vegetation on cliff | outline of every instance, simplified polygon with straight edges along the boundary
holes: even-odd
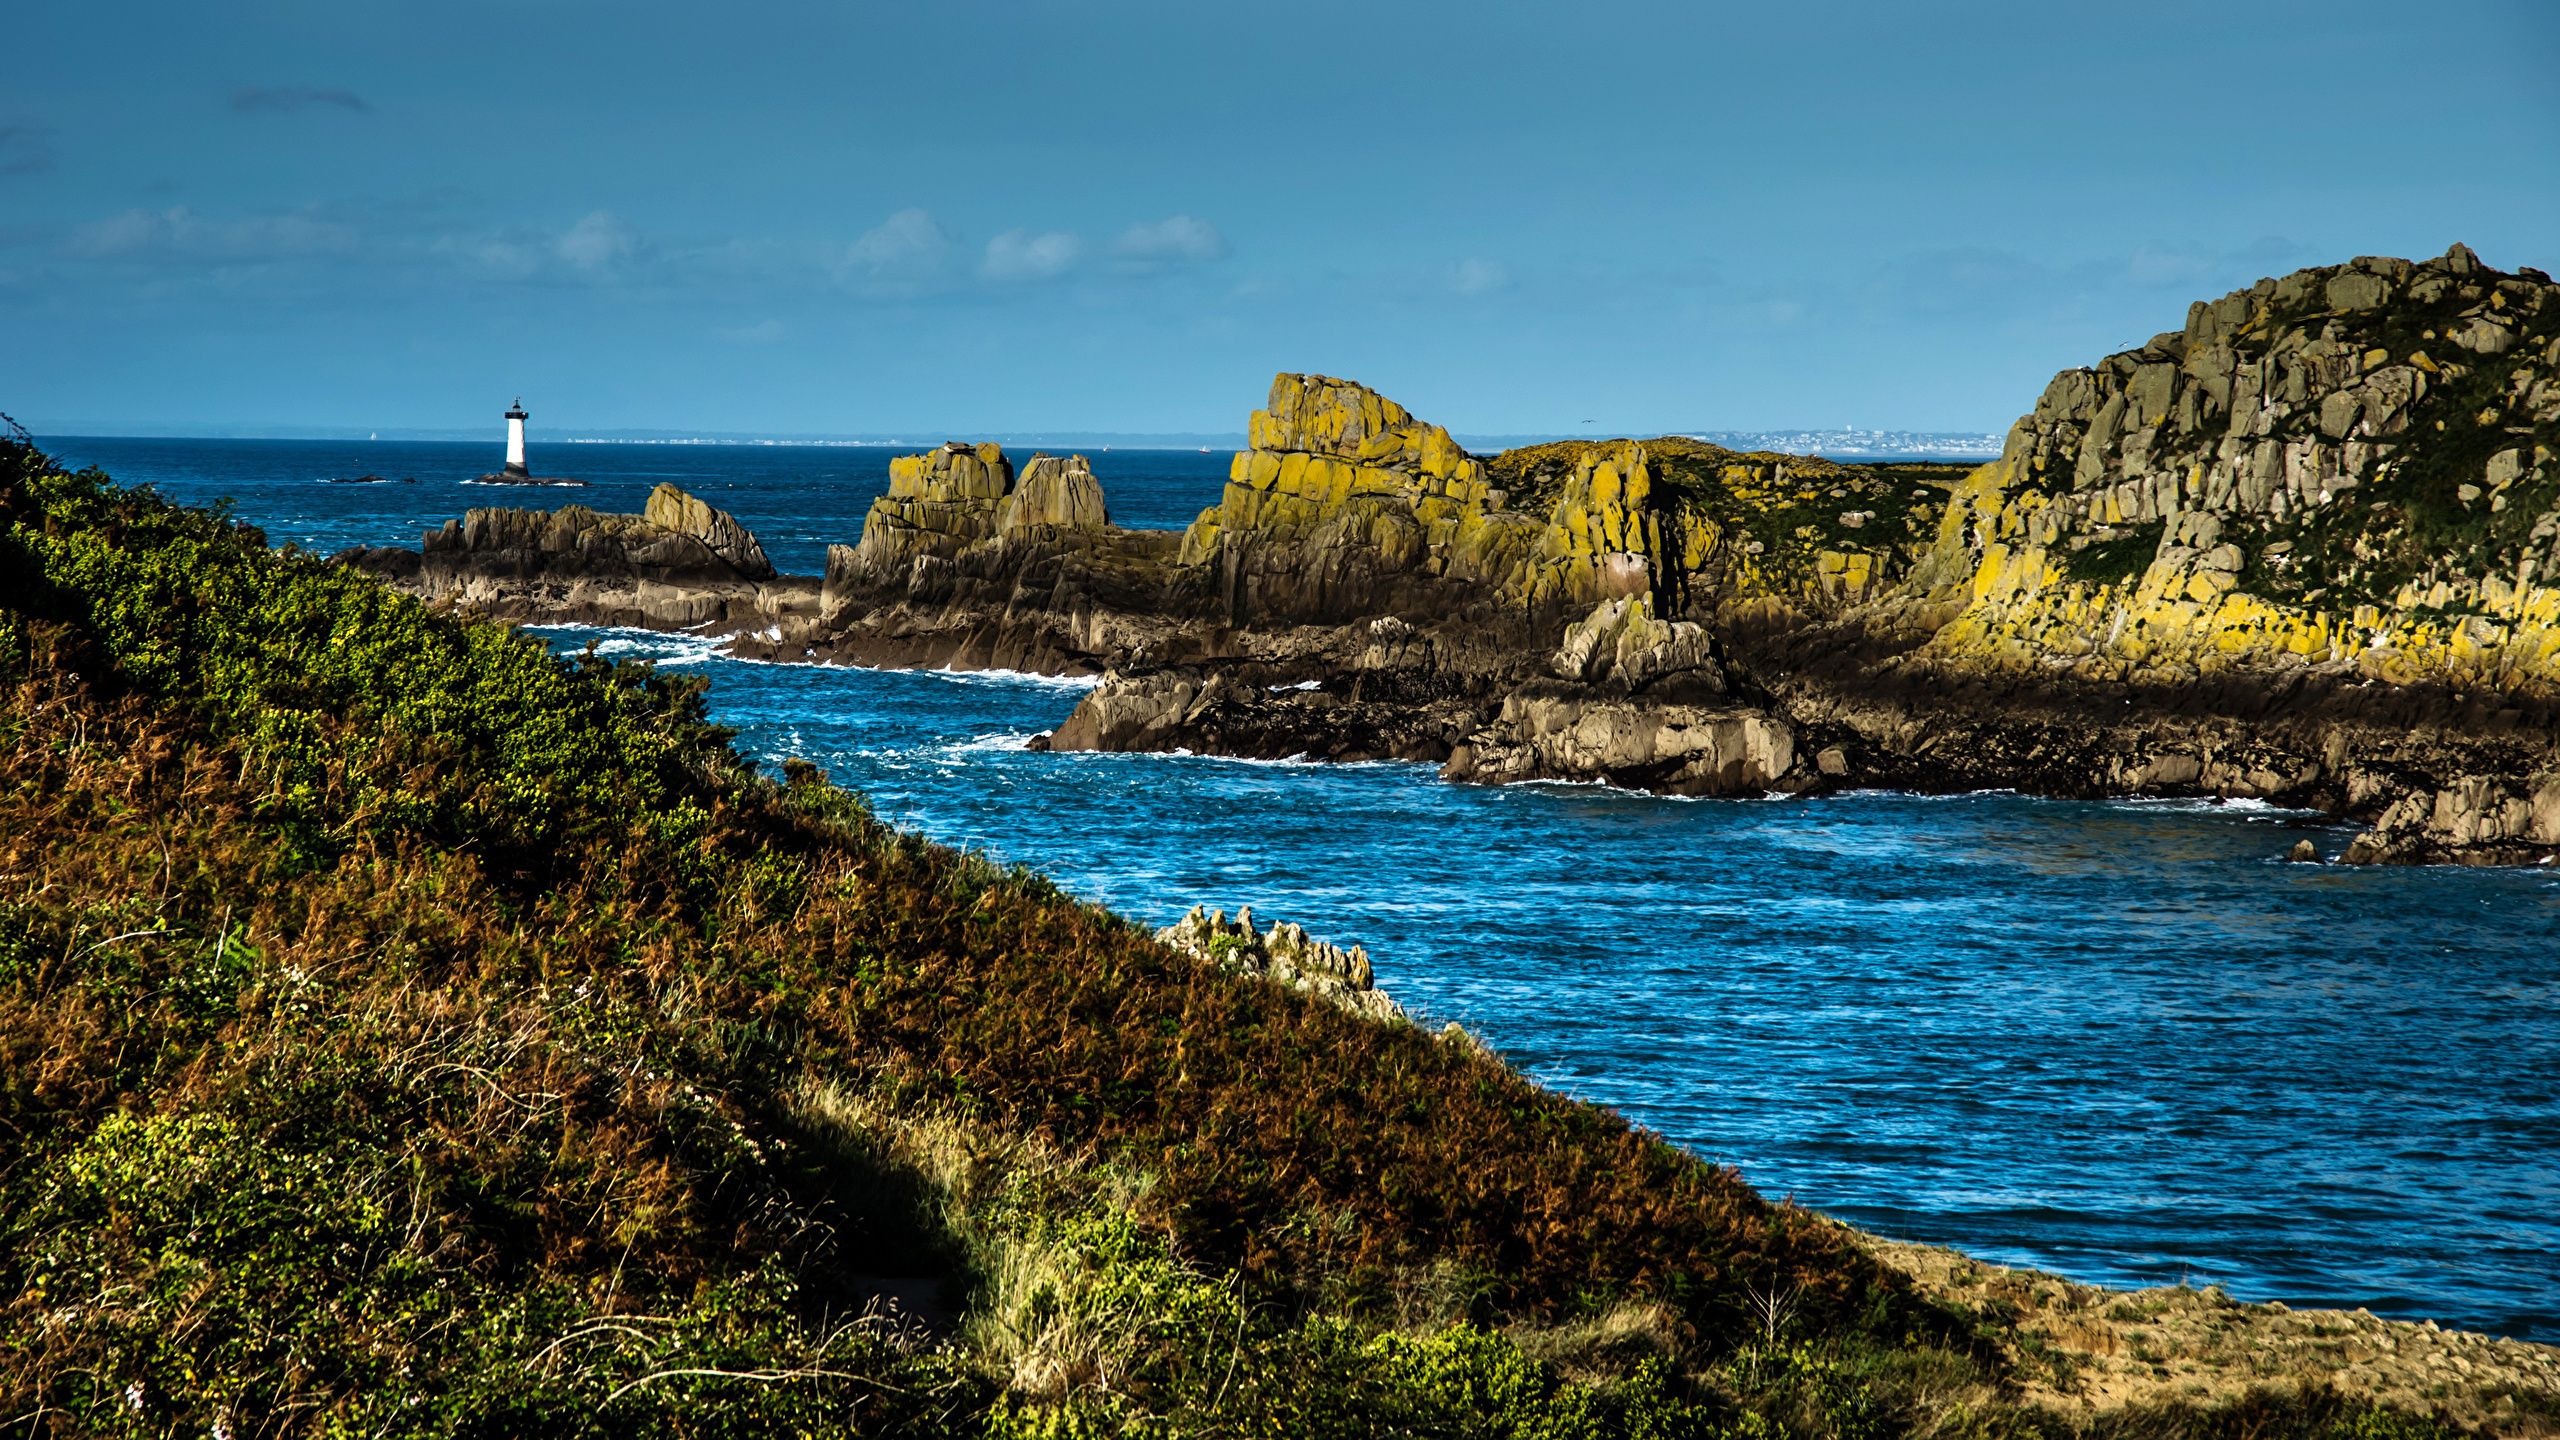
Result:
[[[2459,246],[2428,262],[2373,257],[2292,273],[2190,308],[2187,326],[2087,368],[2061,372],[2011,434],[2004,457],[1966,482],[1940,542],[1954,572],[1972,576],[1971,607],[1939,639],[1938,651],[1969,663],[2067,666],[2087,678],[2166,684],[2233,667],[2341,666],[2375,679],[2550,694],[2560,682],[2560,400],[2560,290],[2541,271],[2495,272]]]
[[[2003,1402],[2005,1366],[1980,1314],[1930,1299],[1835,1224],[1782,1205],[1599,1110],[1539,1091],[1486,1055],[1185,955],[1029,876],[893,832],[811,773],[768,779],[732,751],[692,687],[448,616],[214,516],[60,469],[22,442],[0,451],[0,1418],[25,1434],[1597,1435],[2047,1433],[2078,1426]],[[2221,1407],[2111,1410],[2106,1433],[2422,1434],[2429,1425],[2311,1391]]]

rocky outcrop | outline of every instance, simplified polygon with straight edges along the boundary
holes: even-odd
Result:
[[[1927,566],[1952,614],[1902,670],[1918,673],[2081,691],[2081,708],[2166,712],[2191,745],[2228,726],[2287,745],[2291,793],[2377,822],[2351,859],[2509,859],[2552,852],[2560,831],[2536,821],[2534,774],[2553,765],[2550,712],[2560,689],[2560,289],[2538,270],[2501,275],[2460,245],[2426,263],[2374,257],[2300,272],[2191,307],[2185,328],[2056,379],[2011,433],[2002,457],[1959,486]],[[2411,723],[2437,734],[2411,752]]]
[[[2186,327],[2085,370],[2064,371],[2011,433],[2003,457],[1967,481],[1948,515],[1942,547],[1968,571],[1966,608],[1934,638],[1933,649],[1981,665],[2052,666],[2098,681],[2175,682],[2218,670],[2335,666],[2375,681],[2544,691],[2560,684],[2560,290],[2538,271],[2499,275],[2461,246],[2427,263],[2371,258],[2290,275],[2191,308]]]
[[[925,454],[897,457],[890,462],[888,491],[870,508],[858,545],[831,547],[827,571],[832,588],[899,582],[915,574],[919,562],[949,561],[968,548],[995,536],[1000,513],[1013,489],[1014,472],[1000,445],[952,443]]]
[[[1223,911],[1194,907],[1178,922],[1155,933],[1157,939],[1175,949],[1239,972],[1256,975],[1318,996],[1355,1013],[1384,1022],[1405,1022],[1405,1012],[1375,986],[1373,968],[1364,948],[1355,946],[1347,950],[1310,936],[1298,925],[1275,921],[1267,931],[1256,932],[1251,907],[1241,907],[1231,921]]]
[[[757,539],[731,516],[671,484],[656,485],[646,502],[641,519],[671,535],[691,539],[737,576],[750,581],[771,580],[777,573]]]
[[[1507,696],[1495,721],[1455,748],[1442,773],[1450,779],[1495,783],[1537,780],[1594,781],[1670,794],[1698,796],[1759,796],[1786,785],[1796,761],[1793,732],[1785,722],[1758,708],[1596,699],[1571,692],[1531,688]]]
[[[2343,859],[2366,863],[2549,863],[2560,850],[2560,774],[2545,772],[2531,775],[2493,774],[2463,775],[2439,786],[2410,788],[2385,809],[2369,830],[2355,838]]]
[[[997,530],[1001,535],[1055,541],[1074,535],[1091,536],[1110,529],[1103,491],[1084,456],[1059,457],[1036,454],[997,514]]]
[[[1284,373],[1275,380],[1267,405],[1248,420],[1249,450],[1236,455],[1222,500],[1196,520],[1184,537],[1180,561],[1213,569],[1225,619],[1236,624],[1344,623],[1382,614],[1447,615],[1468,599],[1441,583],[1458,555],[1522,548],[1526,526],[1495,519],[1500,496],[1490,490],[1483,464],[1460,448],[1441,427],[1421,423],[1395,403],[1353,382]]]
[[[1104,674],[1048,746],[1438,762],[1453,780],[1591,780],[1692,794],[1812,793],[1851,786],[2266,797],[2372,823],[2348,858],[2522,860],[2560,851],[2560,293],[2540,272],[2497,273],[2460,247],[2426,263],[2371,258],[2294,274],[2192,308],[2183,329],[2054,380],[1991,465],[1845,464],[1663,439],[1555,443],[1479,457],[1376,391],[1331,376],[1279,375],[1216,504],[1177,537],[1115,528],[1083,458],[1035,456],[1018,476],[998,446],[956,444],[899,460],[856,545],[833,547],[817,604],[732,642],[761,656]],[[490,605],[534,582],[676,556],[573,509],[547,521],[463,522]],[[746,551],[692,520],[650,528],[738,572]]]
[[[350,551],[340,559],[406,585],[430,599],[510,618],[674,628],[724,622],[769,625],[815,610],[816,585],[779,578],[757,539],[731,516],[674,486],[656,486],[639,515],[607,513],[576,504],[552,511],[482,507],[425,535],[419,551],[384,549]]]
[[[1453,748],[1442,771],[1450,779],[1495,783],[1535,780],[1597,781],[1682,795],[1759,795],[1788,784],[1795,765],[1793,730],[1766,707],[1732,693],[1712,633],[1698,622],[1660,620],[1651,591],[1604,602],[1569,627],[1548,664],[1553,676],[1525,682],[1505,696],[1492,720]]]
[[[1180,539],[1167,533],[1124,530],[1111,524],[1102,487],[1085,456],[1034,455],[1018,475],[1000,445],[956,443],[891,461],[890,491],[872,505],[858,544],[830,546],[817,624],[796,628],[763,646],[774,658],[826,658],[876,664],[1004,668],[1053,673],[1091,673],[1126,659],[1179,659],[1200,652],[1189,621],[1201,608],[1198,585],[1186,586],[1174,562]]]

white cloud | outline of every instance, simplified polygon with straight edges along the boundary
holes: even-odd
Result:
[[[77,256],[104,259],[180,259],[217,264],[238,264],[354,252],[358,244],[354,226],[301,211],[233,218],[207,218],[182,205],[165,210],[133,209],[82,227],[71,236],[70,249]]]
[[[1053,231],[1034,234],[1022,228],[999,234],[987,244],[980,271],[987,279],[999,282],[1050,280],[1066,273],[1083,260],[1083,241],[1071,232]]]
[[[940,274],[946,267],[957,245],[956,236],[925,209],[911,208],[899,211],[858,238],[843,255],[843,267],[853,278],[888,284],[916,284]]]
[[[1205,263],[1223,259],[1232,252],[1226,239],[1213,224],[1186,214],[1178,214],[1157,222],[1132,225],[1112,243],[1112,254],[1119,259],[1147,266]]]
[[[560,258],[579,270],[591,273],[602,272],[634,256],[640,248],[639,236],[631,227],[610,212],[599,210],[586,215],[556,239],[553,248]]]
[[[1481,258],[1470,258],[1459,261],[1451,270],[1449,280],[1452,290],[1463,296],[1476,296],[1491,293],[1508,287],[1512,279],[1508,268],[1499,261]]]

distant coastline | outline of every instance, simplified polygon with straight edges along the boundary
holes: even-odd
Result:
[[[915,430],[893,434],[761,434],[711,431],[601,430],[542,437],[545,444],[708,446],[914,450],[930,448],[958,435],[989,439],[1012,448],[1075,450],[1243,450],[1250,447],[1243,432],[1004,431],[962,427],[949,430]],[[1664,430],[1741,452],[1770,451],[1834,459],[1987,460],[1999,455],[2003,434],[1987,431],[1872,430],[1847,427],[1835,429]],[[181,427],[90,422],[29,427],[47,441],[94,439],[192,439],[326,443],[489,443],[488,429],[370,429],[359,427],[196,425]],[[1470,449],[1487,452],[1589,437],[1587,433],[1525,432],[1498,434],[1463,433],[1452,436]]]

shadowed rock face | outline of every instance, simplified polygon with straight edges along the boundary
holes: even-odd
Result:
[[[779,578],[757,539],[734,518],[674,486],[661,484],[650,494],[640,515],[612,514],[575,504],[555,511],[480,508],[425,535],[420,552],[379,549],[351,551],[342,559],[414,589],[428,598],[511,618],[603,624],[681,627],[711,622],[770,623],[796,610],[814,610],[816,585]]]
[[[1220,496],[1180,537],[1116,529],[1084,458],[1034,456],[1018,475],[999,446],[955,444],[899,460],[856,545],[831,548],[821,604],[775,580],[749,611],[776,620],[737,647],[767,657],[1109,673],[1048,742],[1051,746],[1434,760],[1455,780],[1588,779],[1703,795],[1856,787],[2252,796],[2370,820],[2351,859],[2537,859],[2560,849],[2560,292],[2540,272],[2495,273],[2460,247],[2431,262],[2364,259],[2275,279],[2191,309],[2185,329],[2054,380],[1992,465],[1853,464],[1723,449],[1678,437],[1537,445],[1480,458],[1376,391],[1331,376],[1279,375]],[[478,512],[429,547],[428,568],[466,556],[472,602],[538,614],[559,576],[761,562],[751,539],[654,497],[648,517]]]

